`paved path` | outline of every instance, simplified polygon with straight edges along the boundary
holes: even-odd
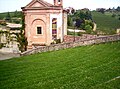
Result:
[[[20,55],[19,54],[11,53],[4,53],[0,52],[0,60],[4,60],[9,59],[15,57],[20,57]]]
[[[74,32],[87,32],[85,30],[81,30],[75,29],[68,29],[68,31],[72,32],[76,31]]]

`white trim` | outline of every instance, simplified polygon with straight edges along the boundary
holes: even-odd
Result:
[[[57,34],[57,39],[63,39],[62,34],[62,13],[58,13],[60,14],[50,14],[50,31],[51,37],[50,35],[52,41],[52,20],[53,18],[57,18]],[[61,27],[61,31],[59,32],[59,27],[60,29]],[[58,33],[59,33],[60,33],[59,35]]]

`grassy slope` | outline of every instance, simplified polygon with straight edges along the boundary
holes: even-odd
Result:
[[[120,12],[105,12],[105,15],[112,16],[113,14],[117,15],[113,18],[119,19],[120,15],[119,17],[120,13]]]
[[[120,28],[120,20],[114,18],[108,15],[103,14],[99,12],[92,12],[93,20],[97,23],[99,31],[100,30],[114,30],[118,28]]]
[[[116,77],[120,76],[120,40],[119,42],[109,43],[97,45],[80,47],[63,50],[58,51],[54,52],[50,52],[28,56],[17,58],[9,59],[11,60],[0,61],[0,89],[120,89],[120,79],[116,79],[111,81],[108,81]]]

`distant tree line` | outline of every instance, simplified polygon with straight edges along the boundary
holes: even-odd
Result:
[[[119,5],[116,9],[115,7],[106,9],[104,8],[98,8],[95,10],[104,14],[106,12],[120,12],[120,7]]]
[[[101,12],[103,14],[106,12],[108,12],[112,14],[111,16],[120,20],[120,7],[119,5],[116,9],[115,7],[106,9],[104,8],[97,8],[96,11]]]
[[[120,6],[119,6],[116,8],[113,7],[113,8],[106,9],[106,11],[114,12],[115,11],[120,12]]]

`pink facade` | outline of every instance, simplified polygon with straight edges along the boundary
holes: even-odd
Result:
[[[63,38],[67,33],[67,14],[63,9],[63,1],[61,0],[54,0],[54,5],[53,5],[42,0],[32,0],[28,5],[22,8],[23,11],[25,16],[25,34],[27,38],[28,42],[28,48],[33,48],[35,44],[36,45],[49,45],[56,39],[60,39],[62,43],[63,42]]]

